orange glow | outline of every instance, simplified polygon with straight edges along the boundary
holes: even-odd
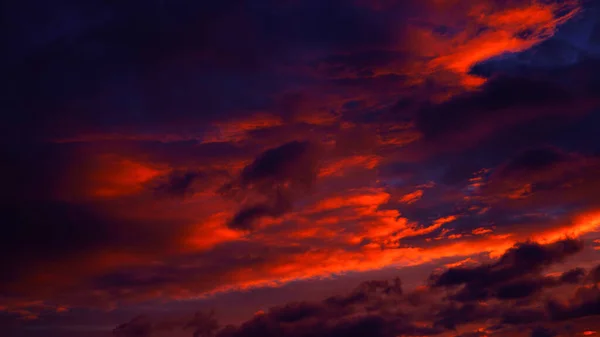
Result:
[[[255,130],[263,129],[282,125],[282,122],[280,118],[275,116],[258,114],[244,119],[223,123],[218,123],[213,126],[217,129],[204,136],[203,143],[226,142],[239,142],[247,138],[247,132]]]
[[[494,232],[493,231],[493,230],[489,228],[480,227],[473,230],[472,233],[474,235],[482,235],[486,234]]]
[[[103,155],[95,163],[88,177],[87,183],[92,195],[98,197],[113,197],[127,195],[135,193],[141,190],[144,184],[157,177],[169,171],[166,169],[138,161],[113,155]]]
[[[507,195],[508,198],[513,199],[522,199],[526,197],[532,192],[531,185],[532,184],[525,184],[525,185],[513,191]]]
[[[452,17],[455,23],[465,19],[467,26],[458,34],[450,37],[433,35],[428,31],[421,31],[415,38],[415,44],[421,55],[432,57],[426,67],[432,74],[441,70],[447,71],[459,75],[460,83],[465,87],[470,88],[477,87],[484,83],[484,79],[468,74],[471,67],[479,62],[507,53],[514,53],[528,49],[553,35],[557,27],[572,18],[580,12],[578,1],[574,0],[565,2],[561,4],[549,4],[534,0],[524,7],[498,8],[497,3],[484,1],[474,1],[469,5],[470,9],[465,13],[458,13],[456,8],[453,12],[450,3],[434,2],[432,7],[441,12],[449,11],[457,17]],[[555,16],[560,9],[565,10],[561,16]],[[454,22],[450,21],[445,24],[452,26]],[[519,35],[527,31],[527,35]],[[459,19],[459,15],[465,16]]]
[[[63,306],[59,306],[56,308],[56,312],[59,313],[68,312],[69,310],[69,309]]]
[[[204,222],[192,228],[190,233],[186,240],[185,244],[194,250],[207,250],[222,242],[232,241],[242,239],[243,234],[238,231],[232,230],[224,226],[231,217],[231,214],[220,212],[209,216]]]
[[[382,189],[361,189],[363,190],[350,191],[347,196],[335,197],[319,201],[315,206],[314,210],[319,211],[342,208],[350,206],[363,207],[371,211],[375,210],[377,206],[388,201],[391,196]]]
[[[534,235],[534,240],[542,242],[553,242],[565,237],[577,237],[592,232],[598,231],[600,228],[600,212],[594,211],[576,217],[569,224]]]
[[[441,218],[440,218],[434,221],[434,225],[439,226],[456,220],[458,217],[454,215],[453,215],[445,217]]]
[[[466,258],[457,262],[448,264],[445,265],[446,268],[454,268],[466,265],[467,264],[476,262],[474,260],[470,258]]]
[[[402,265],[415,265],[424,263],[444,257],[465,256],[487,252],[493,257],[498,257],[517,242],[527,240],[526,236],[519,237],[507,235],[491,235],[475,240],[471,239],[467,240],[463,239],[444,243],[439,246],[427,248],[419,248],[381,249],[380,245],[372,243],[364,246],[362,252],[355,252],[340,250],[318,250],[292,258],[279,267],[270,270],[266,273],[273,272],[279,276],[268,280],[255,280],[248,282],[242,282],[242,287],[251,287],[263,285],[267,282],[285,282],[300,278],[320,277],[346,271],[363,271],[381,268],[385,266]],[[450,264],[449,267],[473,262],[471,258],[467,258],[454,264]],[[548,238],[552,238],[551,231]]]
[[[353,168],[359,168],[372,169],[378,166],[380,158],[376,156],[366,156],[356,155],[358,156],[353,156],[329,163],[322,168],[319,173],[319,177],[334,176],[342,176],[346,170],[349,170]]]
[[[584,331],[583,334],[584,336],[588,336],[593,335],[597,333],[596,331],[588,330]]]
[[[416,190],[416,191],[409,193],[405,195],[400,198],[400,202],[406,203],[407,204],[411,204],[419,200],[423,195],[423,190]]]

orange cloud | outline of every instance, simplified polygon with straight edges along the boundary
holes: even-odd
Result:
[[[319,177],[334,176],[343,176],[345,171],[355,169],[357,168],[372,169],[378,166],[380,159],[378,156],[373,156],[357,155],[348,157],[338,160],[330,162],[324,165],[319,172]]]
[[[474,235],[482,235],[486,234],[494,232],[493,231],[493,230],[489,228],[480,227],[473,230],[472,233]]]
[[[260,114],[256,115],[234,121],[223,122],[219,122],[214,125],[214,130],[206,134],[203,139],[202,143],[229,142],[239,142],[247,138],[247,133],[251,131],[273,127],[283,125],[281,118],[272,115]]]
[[[411,204],[419,200],[423,195],[423,190],[416,190],[413,192],[409,193],[405,195],[400,198],[400,202],[402,202],[407,204]]]
[[[572,237],[578,237],[588,233],[594,232],[600,229],[600,211],[592,211],[577,216],[571,221],[564,225],[544,231],[538,234],[533,235],[534,239],[541,242],[549,242],[556,241],[567,236]]]
[[[226,224],[233,215],[229,212],[219,212],[209,216],[206,220],[196,226],[192,226],[184,240],[185,240],[185,246],[194,251],[210,249],[220,243],[243,239],[243,234],[239,232],[228,228]]]
[[[132,194],[141,190],[144,186],[144,184],[159,176],[168,172],[166,168],[132,159],[127,158],[116,155],[102,155],[92,161],[89,172],[86,174],[84,183],[87,187],[88,193],[96,197],[114,197]]]
[[[467,264],[476,262],[471,258],[467,258],[453,263],[445,264],[445,267],[448,268],[454,268],[466,265]]]
[[[537,1],[526,2],[522,5],[508,1],[501,4],[491,1],[472,1],[468,3],[459,1],[434,1],[430,3],[433,24],[446,25],[451,30],[459,30],[457,34],[432,34],[430,30],[420,30],[415,37],[414,46],[420,55],[430,58],[426,66],[430,74],[441,71],[445,71],[457,75],[464,87],[477,87],[485,81],[468,73],[472,66],[480,62],[503,54],[524,51],[552,36],[560,25],[577,15],[580,11],[579,2],[575,0],[552,3]],[[457,23],[463,23],[465,27],[457,27]]]

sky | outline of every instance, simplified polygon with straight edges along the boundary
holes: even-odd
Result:
[[[19,0],[0,3],[3,51],[1,68],[3,121],[0,126],[1,173],[4,179],[0,193],[0,335],[10,337],[430,337],[514,337],[600,336],[600,18],[600,2],[591,0],[239,0],[199,1]]]

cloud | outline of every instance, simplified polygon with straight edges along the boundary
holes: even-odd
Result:
[[[597,288],[586,288],[580,276],[572,281],[564,282],[563,291],[575,294],[569,305],[560,304],[553,299],[545,305],[545,297],[534,298],[529,302],[514,301],[513,296],[499,296],[495,299],[483,298],[471,303],[461,303],[452,296],[444,295],[460,292],[452,289],[440,293],[438,286],[423,287],[406,292],[402,288],[400,279],[365,281],[348,293],[329,297],[319,301],[297,301],[279,305],[258,313],[248,320],[238,325],[229,325],[215,332],[219,337],[256,336],[296,336],[300,337],[319,336],[362,336],[366,334],[376,336],[436,336],[451,332],[461,336],[481,336],[487,333],[496,336],[510,336],[513,328],[522,331],[531,331],[531,336],[552,336],[556,327],[551,325],[552,321],[570,321],[577,327],[575,319],[589,315],[597,315]],[[524,266],[535,269],[541,274],[563,258],[579,252],[580,243],[572,240],[543,245],[522,242],[493,262],[476,266],[471,269],[494,269],[499,271]],[[201,331],[214,331],[217,324],[206,314],[198,313],[201,322],[214,322],[200,325],[211,328]],[[564,280],[565,275],[581,275],[586,272],[581,269],[571,269],[554,280]],[[444,273],[455,273],[456,268],[450,268]],[[439,279],[439,274],[432,274],[430,279]],[[521,264],[520,260],[527,257],[533,258]],[[524,268],[523,275],[532,272]],[[552,298],[552,291],[545,293]],[[454,283],[445,278],[445,283]],[[422,300],[414,301],[415,296]]]
[[[528,297],[539,291],[545,286],[552,284],[551,280],[526,278],[530,275],[536,275],[545,267],[562,261],[567,257],[581,251],[583,246],[581,241],[568,239],[549,245],[542,245],[535,243],[526,243],[520,244],[506,251],[495,264],[485,265],[474,267],[457,267],[451,268],[438,275],[432,275],[430,281],[433,287],[450,287],[462,285],[465,286],[452,297],[458,301],[467,302],[486,299],[493,297],[500,299],[512,299]],[[564,279],[569,280],[568,276]]]
[[[597,287],[588,288],[586,287],[582,287],[578,289],[575,298],[570,301],[572,303],[564,304],[554,300],[549,301],[547,306],[551,319],[555,321],[564,321],[583,317],[599,315],[600,313],[600,294]]]
[[[544,246],[533,242],[520,244],[506,251],[495,264],[479,266],[475,268],[466,268],[462,267],[452,268],[439,275],[434,275],[431,280],[434,287],[439,287],[453,286],[483,280],[487,280],[491,284],[514,278],[523,274],[538,272],[541,268],[561,261],[568,256],[581,251],[582,247],[582,242],[574,239],[568,239]]]
[[[148,317],[140,316],[132,319],[130,322],[124,323],[116,327],[113,331],[113,335],[120,337],[146,337],[151,336],[152,330],[152,323]]]
[[[7,6],[8,61],[3,64],[7,112],[0,150],[7,169],[3,176],[3,234],[0,239],[3,268],[0,311],[36,316],[58,306],[80,309],[131,305],[140,301],[188,299],[223,293],[244,297],[236,291],[308,282],[336,275],[344,285],[346,278],[389,268],[426,265],[453,267],[436,273],[420,302],[436,301],[440,305],[414,312],[391,302],[415,295],[391,282],[385,286],[376,282],[350,294],[333,296],[324,302],[295,305],[247,325],[268,333],[304,334],[302,324],[343,335],[369,327],[381,335],[400,334],[428,335],[453,326],[461,333],[496,335],[502,328],[466,332],[487,316],[505,325],[531,326],[547,318],[533,302],[598,277],[561,262],[580,249],[576,239],[593,235],[598,229],[598,103],[597,55],[592,45],[597,23],[595,4],[576,1],[433,1],[349,1],[327,0],[240,2],[62,2],[49,7],[32,0]],[[565,303],[556,312],[577,312],[579,303]],[[242,299],[235,306],[242,312],[255,304]],[[248,331],[236,326],[227,333],[244,335]],[[516,324],[515,312],[527,316]],[[546,276],[547,267],[561,269]]]
[[[222,190],[226,193],[248,192],[255,191],[268,199],[266,203],[255,203],[244,207],[234,215],[233,219],[229,223],[229,227],[234,229],[249,230],[253,229],[255,222],[264,217],[278,217],[292,209],[292,196],[296,189],[305,190],[310,188],[316,179],[318,167],[318,159],[317,152],[313,144],[306,142],[293,141],[274,148],[269,149],[260,154],[253,162],[243,168],[237,180],[224,186]]]
[[[243,169],[240,176],[240,183],[244,186],[264,184],[270,186],[277,184],[282,184],[288,182],[306,185],[310,185],[312,182],[316,173],[316,164],[314,156],[314,150],[311,144],[307,142],[294,141],[265,151],[250,164]]]
[[[562,153],[556,149],[548,148],[540,148],[538,149],[532,149],[521,154],[513,159],[504,167],[503,167],[499,173],[501,175],[509,175],[524,171],[542,171],[552,167],[553,166],[561,163],[569,159],[568,155]]]
[[[599,265],[594,268],[594,269],[590,271],[590,279],[597,283],[600,282],[600,265]]]
[[[194,192],[193,187],[194,183],[201,178],[205,178],[201,172],[193,171],[187,171],[182,172],[174,172],[170,174],[166,181],[162,182],[155,187],[155,189],[157,192],[175,196],[185,196],[189,194]]]
[[[292,204],[281,191],[277,191],[273,205],[266,204],[258,204],[246,207],[237,212],[228,224],[229,228],[239,230],[244,230],[246,231],[254,229],[255,223],[262,218],[267,217],[275,218],[281,216],[292,209]]]
[[[540,327],[536,327],[538,328],[533,329],[531,333],[531,337],[552,337],[556,336],[556,333],[553,331],[546,328]]]
[[[423,108],[418,114],[415,121],[417,129],[422,132],[426,138],[431,140],[442,139],[446,140],[461,137],[471,140],[489,136],[491,132],[544,115],[557,114],[557,107],[566,106],[574,100],[573,94],[561,84],[528,78],[510,77],[500,77],[491,80],[474,92],[469,92],[436,106]]]

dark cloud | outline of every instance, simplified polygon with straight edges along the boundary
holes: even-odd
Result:
[[[542,321],[546,320],[546,313],[544,310],[536,309],[516,309],[512,310],[509,310],[502,313],[500,322],[503,324],[518,325],[525,325]]]
[[[315,145],[309,142],[292,141],[275,148],[269,149],[260,154],[256,159],[242,170],[238,180],[223,186],[222,191],[226,194],[246,193],[250,191],[255,191],[267,198],[267,202],[251,204],[238,211],[229,223],[230,228],[245,230],[251,230],[258,219],[265,217],[278,217],[291,210],[294,196],[298,191],[305,191],[312,186],[316,178],[319,158]]]
[[[596,287],[591,288],[583,287],[578,289],[575,297],[567,304],[552,300],[548,302],[547,307],[551,319],[555,321],[563,321],[590,316],[600,315],[600,290]]]
[[[118,326],[113,330],[113,334],[118,337],[147,337],[151,336],[153,330],[152,322],[148,317],[144,316],[140,316],[133,318],[130,322],[124,323]]]
[[[437,329],[416,326],[403,320],[402,318],[386,317],[375,315],[342,318],[342,319],[329,321],[318,318],[312,322],[308,322],[304,324],[300,323],[296,325],[285,324],[279,324],[273,321],[272,322],[268,316],[260,315],[258,317],[241,325],[239,328],[231,328],[216,335],[220,337],[282,336],[313,337],[338,336],[345,337],[373,336],[376,337],[390,337],[400,335],[411,336],[428,335],[440,333]]]
[[[217,321],[214,317],[214,311],[207,314],[203,312],[197,312],[194,316],[183,328],[185,330],[193,329],[193,337],[206,337],[213,336],[215,332],[219,329],[219,325]]]
[[[488,284],[492,284],[501,282],[515,278],[524,274],[539,272],[542,268],[561,261],[567,257],[581,251],[583,247],[582,241],[571,239],[568,239],[547,245],[543,245],[533,242],[521,243],[508,250],[502,255],[498,261],[493,264],[480,266],[472,268],[462,267],[451,268],[441,274],[432,276],[431,280],[434,287],[440,287],[453,286],[473,282],[484,282]]]
[[[234,216],[232,220],[228,223],[228,227],[234,229],[248,231],[254,229],[255,222],[262,218],[267,217],[276,218],[284,214],[292,209],[292,204],[288,197],[284,196],[281,191],[278,191],[272,204],[259,204],[246,207],[237,212]]]
[[[496,292],[496,297],[500,299],[516,299],[521,298],[528,297],[541,290],[543,286],[537,282],[533,280],[520,280],[522,281],[513,282],[503,285],[498,288]]]
[[[508,175],[522,171],[541,171],[550,168],[554,165],[559,164],[570,159],[567,155],[555,149],[551,148],[540,148],[538,149],[532,149],[524,152],[515,157],[501,169],[499,175]]]
[[[526,78],[512,77],[502,77],[496,79],[492,79],[476,92],[462,95],[440,105],[422,109],[417,116],[416,125],[426,138],[433,139],[443,139],[451,134],[458,133],[479,132],[478,128],[487,127],[484,123],[493,123],[499,126],[503,125],[512,124],[519,120],[531,118],[531,114],[539,113],[539,109],[550,108],[567,104],[573,101],[572,94],[560,84]]]
[[[600,281],[600,265],[597,265],[596,267],[591,270],[589,276],[592,281],[596,283],[599,283]]]
[[[155,335],[157,333],[184,331],[192,331],[192,337],[207,337],[212,336],[219,328],[218,322],[214,317],[214,312],[205,313],[207,312],[197,311],[191,319],[185,319],[181,318],[166,320],[157,319],[147,316],[139,316],[126,323],[121,324],[113,330],[113,335],[117,337],[146,337]]]
[[[585,269],[581,268],[576,268],[562,273],[559,279],[559,281],[563,283],[567,283],[576,284],[582,281],[585,276],[586,272]]]
[[[547,328],[541,327],[537,327],[533,329],[530,336],[533,337],[554,337],[558,334],[557,333]]]
[[[174,172],[170,174],[166,181],[162,182],[155,187],[155,191],[169,195],[178,196],[182,197],[194,192],[193,186],[196,181],[207,177],[202,172],[196,171],[182,171],[180,172]]]
[[[242,185],[246,186],[255,184],[259,185],[264,184],[271,186],[275,184],[281,184],[289,182],[306,185],[312,184],[316,174],[316,163],[315,150],[312,144],[308,142],[294,141],[266,151],[260,155],[249,165],[243,169],[240,178]]]
[[[455,330],[457,326],[468,323],[475,322],[487,319],[487,318],[496,316],[497,314],[489,309],[476,303],[459,304],[451,303],[437,312],[435,315],[434,325],[442,327],[451,330]]]
[[[525,277],[539,274],[543,269],[581,251],[583,247],[582,241],[571,239],[567,239],[548,245],[542,245],[532,242],[519,244],[505,252],[496,263],[472,267],[459,267],[451,268],[439,274],[431,275],[430,280],[433,287],[450,287],[464,285],[464,287],[451,297],[462,302],[466,302],[478,300],[485,300],[493,296],[502,299],[511,299],[527,297],[539,291],[548,284],[548,280]]]

